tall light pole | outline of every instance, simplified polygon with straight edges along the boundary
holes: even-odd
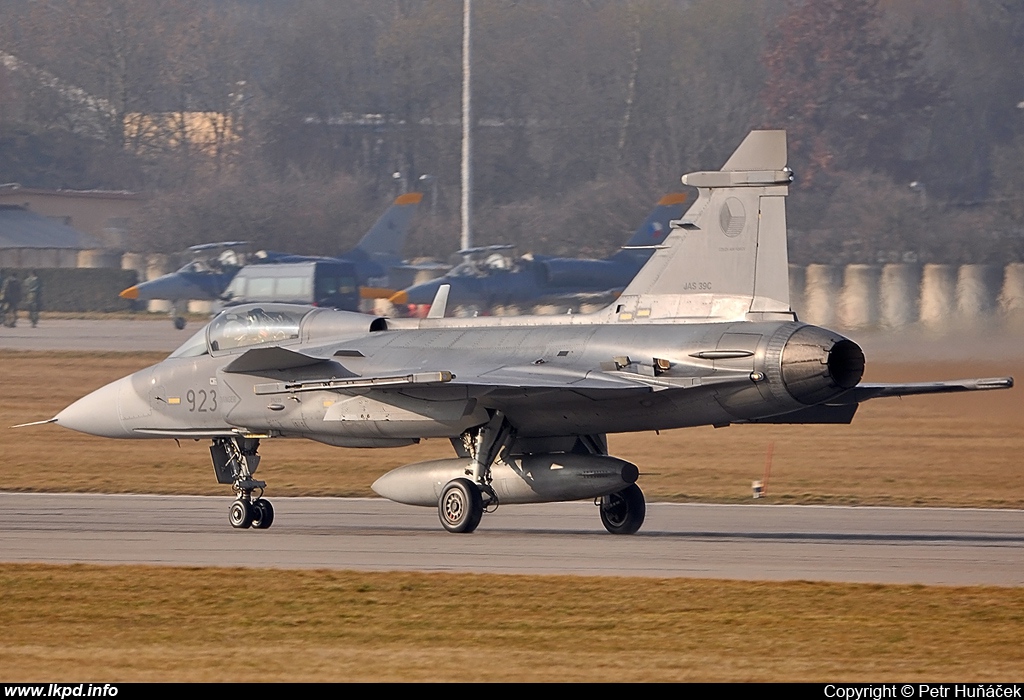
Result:
[[[423,174],[418,178],[418,182],[421,183],[421,187],[430,186],[431,190],[431,217],[433,218],[435,215],[437,196],[437,178],[431,174]]]
[[[462,250],[472,247],[471,215],[472,195],[472,140],[471,79],[471,0],[464,0],[463,35],[462,56],[463,60],[462,111],[462,152],[461,175],[461,218],[462,222],[460,244]]]

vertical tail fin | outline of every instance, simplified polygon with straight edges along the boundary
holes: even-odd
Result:
[[[789,300],[785,198],[793,175],[787,167],[786,136],[784,131],[751,131],[720,171],[690,173],[682,178],[683,183],[698,188],[699,196],[681,220],[673,221],[670,234],[611,307],[616,320],[625,322],[676,319],[681,322],[753,320],[792,317]]]
[[[422,193],[412,192],[398,197],[360,240],[354,250],[364,252],[370,259],[392,258],[397,260],[401,259],[407,233],[413,216],[422,198]]]

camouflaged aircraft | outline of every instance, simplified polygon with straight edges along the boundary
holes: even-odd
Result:
[[[881,397],[1010,388],[1012,377],[901,384],[862,383],[866,358],[858,344],[832,331],[800,322],[790,308],[785,203],[793,173],[787,166],[785,131],[752,131],[719,171],[685,174],[683,183],[697,188],[699,196],[615,302],[596,314],[535,317],[443,318],[446,288],[440,289],[427,319],[391,319],[329,309],[269,304],[229,307],[164,361],[98,389],[46,421],[89,434],[117,438],[209,438],[215,476],[236,492],[228,520],[235,528],[269,528],[275,512],[263,494],[266,484],[255,479],[261,439],[299,437],[343,447],[407,446],[424,438],[450,438],[455,457],[401,466],[378,479],[372,489],[393,501],[437,508],[442,525],[451,532],[472,532],[497,505],[594,498],[607,531],[632,534],[642,526],[646,509],[637,466],[608,454],[606,434],[740,423],[849,423],[861,402]]]
[[[488,246],[458,251],[466,260],[441,277],[412,286],[391,296],[390,301],[396,305],[430,305],[441,285],[449,285],[448,308],[455,306],[491,311],[500,306],[527,307],[548,304],[569,304],[577,307],[582,303],[606,303],[618,296],[668,234],[670,221],[681,216],[686,198],[685,193],[672,193],[662,197],[625,246],[610,257],[601,259],[567,258],[528,254],[518,258],[507,257],[502,252],[515,247],[511,245]]]
[[[239,251],[251,244],[247,240],[203,244],[190,247],[186,251],[193,259],[176,271],[132,286],[119,293],[120,297],[134,301],[167,300],[171,302],[169,314],[175,327],[180,330],[186,326],[186,319],[178,313],[184,300],[221,301],[240,270],[247,266],[322,262],[348,265],[358,281],[360,295],[365,299],[387,298],[396,292],[388,287],[390,268],[402,264],[401,254],[412,219],[422,199],[422,192],[409,192],[398,197],[351,250],[341,253],[337,257],[309,256],[262,250],[250,255]]]

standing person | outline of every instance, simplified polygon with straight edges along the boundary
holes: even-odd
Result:
[[[29,275],[24,281],[22,287],[24,305],[29,315],[29,319],[33,328],[37,326],[39,315],[41,308],[41,283],[34,269]]]
[[[18,307],[21,300],[21,288],[20,281],[16,275],[12,274],[5,279],[0,287],[0,297],[3,301],[3,310],[4,308],[3,320],[4,326],[12,328],[16,326]]]

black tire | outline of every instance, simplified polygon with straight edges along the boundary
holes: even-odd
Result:
[[[253,517],[251,527],[255,529],[266,529],[270,528],[274,521],[275,514],[274,509],[270,501],[266,499],[260,498],[252,503]]]
[[[181,330],[185,328],[186,324],[186,318],[179,316],[173,319],[173,325],[177,330]]]
[[[247,529],[252,525],[254,514],[254,510],[250,502],[242,499],[239,499],[233,502],[229,510],[229,521],[232,527],[238,529]]]
[[[443,489],[439,498],[438,505],[439,518],[445,529],[454,533],[471,533],[476,529],[480,522],[483,512],[483,504],[480,490],[471,480],[463,478],[457,478],[447,483]]]
[[[613,534],[627,535],[636,533],[643,524],[646,513],[645,499],[641,490],[635,483],[621,491],[604,497],[600,500],[600,514],[602,522],[607,530]]]

